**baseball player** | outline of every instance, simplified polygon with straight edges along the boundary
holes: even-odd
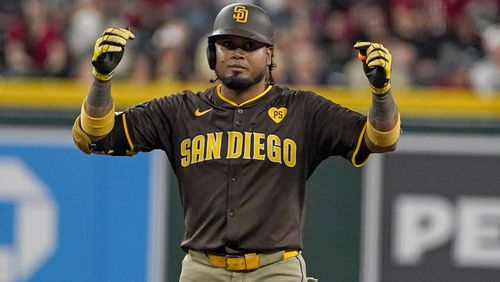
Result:
[[[247,281],[307,281],[305,262],[301,254],[303,243],[305,184],[317,166],[329,156],[341,156],[357,167],[363,166],[371,153],[380,153],[394,150],[400,134],[400,119],[398,110],[391,94],[391,53],[379,43],[359,42],[353,47],[358,51],[371,88],[372,106],[367,116],[339,105],[309,91],[291,89],[274,84],[272,76],[274,45],[273,28],[268,14],[260,7],[247,3],[236,3],[224,7],[216,17],[212,32],[208,37],[207,55],[209,64],[220,83],[198,93],[186,90],[176,94],[157,98],[115,114],[110,88],[114,71],[123,54],[126,43],[135,37],[130,30],[121,28],[108,28],[96,42],[92,59],[94,80],[73,128],[73,137],[77,146],[84,152],[112,155],[132,155],[157,149],[165,151],[177,178],[184,212],[185,232],[181,246],[185,251],[180,281],[212,282]]]

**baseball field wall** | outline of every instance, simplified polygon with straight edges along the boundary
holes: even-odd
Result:
[[[330,158],[321,165],[308,182],[304,256],[308,264],[308,273],[322,281],[345,282],[498,281],[500,272],[500,92],[488,99],[464,90],[436,89],[393,89],[401,113],[403,133],[396,152],[381,156],[374,155],[363,169],[356,169],[343,159]],[[183,254],[179,244],[183,231],[182,214],[174,176],[162,153],[142,154],[132,158],[126,157],[115,158],[83,155],[72,145],[70,129],[89,87],[89,82],[50,80],[0,80],[0,282],[23,281],[177,281]],[[118,80],[112,88],[117,110],[154,98],[188,89],[203,90],[208,84],[184,83],[165,81],[141,84]],[[303,87],[314,91],[340,104],[367,113],[371,100],[367,91],[335,88]]]

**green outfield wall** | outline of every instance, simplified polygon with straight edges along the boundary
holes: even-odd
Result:
[[[363,170],[352,167],[349,162],[339,158],[330,158],[319,167],[308,182],[304,256],[307,261],[309,274],[326,282],[356,282],[360,280],[362,212],[362,178]],[[460,90],[432,89],[394,89],[394,95],[401,111],[403,135],[413,133],[487,135],[496,136],[500,135],[500,93],[493,98],[482,98],[471,92]],[[88,90],[90,82],[82,82],[51,80],[0,80],[0,124],[4,126],[21,127],[25,126],[56,127],[71,127],[74,119],[78,114],[82,101]],[[179,195],[173,175],[168,183],[167,204],[167,221],[165,233],[165,281],[177,281],[183,254],[179,246],[183,231],[182,214],[180,206]],[[119,81],[113,84],[112,90],[117,110],[122,110],[129,106],[157,97],[187,89],[201,90],[210,85],[204,84],[163,81],[153,83],[141,84],[124,81]],[[314,87],[314,91],[340,104],[366,113],[371,101],[368,89],[352,91],[347,89]],[[172,174],[170,168],[167,173]]]

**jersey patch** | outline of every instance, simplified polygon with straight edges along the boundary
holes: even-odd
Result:
[[[279,123],[284,119],[287,113],[287,108],[282,107],[280,108],[273,107],[268,110],[268,114],[271,119],[276,123],[278,124]]]

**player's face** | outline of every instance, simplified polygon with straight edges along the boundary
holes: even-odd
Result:
[[[236,36],[220,36],[215,41],[217,61],[215,71],[218,78],[229,88],[236,90],[244,90],[251,86],[263,81],[271,61],[273,48],[267,45],[247,38]]]

